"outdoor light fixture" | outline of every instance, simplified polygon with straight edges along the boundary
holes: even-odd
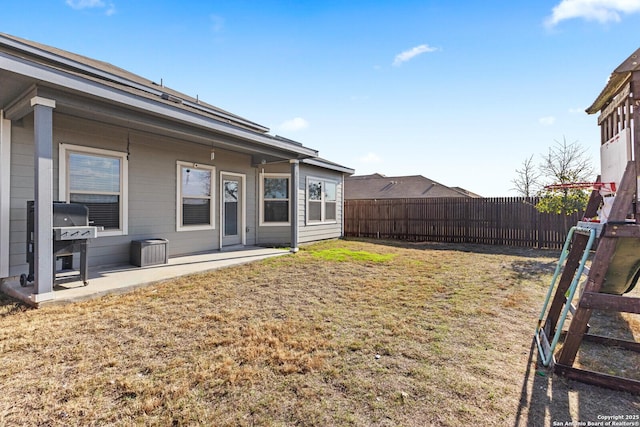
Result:
[[[215,153],[214,149],[211,149],[210,154],[210,159],[213,160],[215,159]]]

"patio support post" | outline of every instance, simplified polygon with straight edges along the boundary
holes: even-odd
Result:
[[[52,227],[53,227],[53,112],[55,106],[55,100],[48,99],[36,96],[31,99],[31,105],[34,111],[34,131],[35,153],[34,157],[35,181],[34,242],[34,270],[35,274],[34,287],[34,293],[30,297],[36,303],[42,301],[54,299],[53,288],[54,276]]]
[[[291,211],[290,213],[291,235],[290,251],[294,253],[298,252],[299,224],[299,160],[290,160],[291,170],[291,184],[290,207]]]
[[[0,109],[0,278],[9,277],[9,243],[10,221],[10,179],[11,151],[11,121],[4,118],[4,111]]]

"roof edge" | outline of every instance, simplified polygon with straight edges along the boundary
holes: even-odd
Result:
[[[190,109],[181,109],[174,106],[170,103],[161,102],[150,97],[128,91],[123,88],[109,85],[103,80],[95,79],[90,76],[82,75],[66,70],[62,70],[47,64],[40,63],[32,58],[24,58],[4,52],[0,52],[0,59],[6,59],[7,70],[41,82],[43,88],[66,91],[96,98],[111,103],[119,104],[141,112],[164,117],[174,121],[195,126],[210,131],[219,132],[229,136],[260,144],[292,154],[292,158],[315,157],[319,154],[317,150],[298,144],[288,142],[275,138],[271,135],[253,131],[244,127],[225,122],[207,115],[197,113]],[[47,87],[46,83],[53,83]]]
[[[610,101],[630,79],[632,71],[621,73],[612,73],[606,85],[591,105],[584,111],[588,114],[594,114],[600,111],[610,103]]]
[[[640,69],[640,48],[639,48],[628,57],[619,65],[614,69],[609,78],[606,85],[591,105],[585,111],[589,114],[593,114],[601,111],[628,81],[630,78],[632,73]]]
[[[148,80],[129,71],[105,62],[42,44],[4,33],[0,33],[0,44],[10,47],[47,60],[55,62],[101,79],[108,80],[161,97],[169,95],[173,97],[179,96],[179,101],[190,107],[236,123],[262,133],[267,133],[271,129],[231,113],[226,113],[214,107],[210,107],[201,103],[192,101],[188,95],[163,86],[153,87],[154,83],[150,80],[148,86],[133,79],[118,75],[72,58],[70,56],[81,57],[93,62],[104,64],[120,70],[142,80]],[[54,49],[61,52],[65,52],[70,55],[66,56],[53,52]],[[174,93],[169,94],[164,88]]]
[[[309,158],[301,160],[301,163],[312,165],[327,169],[349,174],[350,175],[355,173],[355,169],[340,165],[318,157],[314,158]]]

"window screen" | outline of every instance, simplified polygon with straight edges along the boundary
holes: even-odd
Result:
[[[92,225],[101,226],[106,230],[121,228],[121,173],[122,167],[120,158],[111,157],[85,153],[69,152],[68,157],[68,175],[69,201],[84,204],[89,208],[89,220]]]

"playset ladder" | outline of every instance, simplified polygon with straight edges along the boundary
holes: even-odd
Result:
[[[546,367],[554,362],[553,354],[560,337],[563,325],[569,312],[575,314],[576,309],[572,302],[575,294],[578,287],[579,281],[583,274],[589,274],[589,270],[586,266],[589,257],[590,251],[594,243],[598,230],[594,227],[589,227],[587,224],[572,227],[567,235],[561,254],[548,290],[535,333],[535,337],[542,364]],[[569,247],[575,233],[588,235],[588,240],[581,256],[577,270],[571,282],[568,290],[564,293],[565,299],[564,305],[551,345],[548,340],[547,333],[542,327],[544,318],[550,299],[551,295],[556,283],[563,265],[569,254]]]
[[[553,353],[572,302],[580,275],[584,269],[585,258],[591,249],[593,233],[575,232],[578,228],[574,229],[571,249],[566,255],[564,249],[562,255],[566,260],[562,274],[543,326],[544,313],[560,268],[560,261],[547,295],[547,300],[540,316],[535,338],[543,366],[553,365],[554,372],[570,378],[614,389],[640,394],[640,381],[585,370],[573,367],[580,346],[583,340],[595,341],[607,345],[613,345],[635,351],[640,351],[640,343],[588,334],[588,322],[594,309],[633,313],[640,313],[640,299],[621,295],[602,293],[601,289],[611,262],[615,254],[617,239],[622,238],[640,238],[640,225],[626,221],[627,214],[632,204],[635,191],[636,166],[632,160],[627,165],[614,201],[608,221],[603,227],[598,239],[597,247],[582,294],[578,296],[578,301],[561,349],[555,360]],[[593,191],[585,212],[586,217],[595,217],[601,198],[597,191]],[[552,335],[554,338],[549,345],[549,339]]]

